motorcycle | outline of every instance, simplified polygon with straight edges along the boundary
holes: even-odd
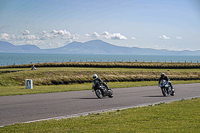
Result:
[[[96,86],[98,87],[94,87],[94,83],[92,88],[94,88],[95,93],[98,98],[100,99],[106,96],[110,97],[108,98],[113,98],[113,91],[112,90],[108,88],[107,83],[100,83]]]
[[[173,91],[169,83],[171,83],[171,81],[161,80],[159,85],[161,89],[163,96],[168,96],[169,95],[174,96],[175,94],[174,89]]]

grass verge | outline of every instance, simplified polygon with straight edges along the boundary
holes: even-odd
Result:
[[[37,67],[85,67],[106,68],[168,68],[183,69],[196,68],[200,68],[200,63],[192,63],[184,62],[186,63],[174,62],[173,63],[167,62],[64,62],[58,63],[53,62],[49,63],[42,63],[30,64],[18,65],[0,66],[0,70],[2,68],[29,68],[33,65],[35,65]]]
[[[25,79],[31,79],[33,80],[33,84],[38,86],[51,85],[67,84],[78,83],[86,83],[90,82],[91,84],[92,80],[93,82],[92,75],[96,73],[101,79],[107,82],[114,82],[121,81],[119,82],[128,81],[157,81],[160,76],[160,75],[163,71],[171,80],[200,80],[200,69],[152,69],[130,68],[83,68],[77,67],[79,68],[73,67],[51,67],[47,68],[39,68],[35,71],[31,71],[30,69],[26,68],[17,68],[1,69],[0,78],[0,86],[24,86],[25,84]]]
[[[58,120],[41,121],[37,122],[16,124],[3,127],[0,128],[0,132],[4,133],[11,132],[16,132],[14,133],[23,132],[35,133],[38,132],[60,132],[58,133],[66,132],[75,133],[79,132],[90,133],[97,132],[95,133],[109,132],[113,133],[113,132],[117,133],[128,132],[161,132],[165,133],[172,132],[200,132],[200,126],[199,128],[200,118],[200,98],[194,98],[196,99],[176,101],[171,103],[161,103],[154,106],[149,106],[134,108],[123,110],[119,110],[111,112],[99,113],[95,114],[91,114],[87,116],[84,116],[73,118]]]
[[[91,90],[92,86],[92,83],[86,83],[82,84],[77,84],[65,85],[61,85],[43,86],[34,86],[33,89],[25,89],[25,87],[23,86],[10,86],[4,87],[6,86],[0,86],[0,96],[18,95],[32,94],[47,93],[60,92],[73,91],[90,90]],[[145,86],[149,86],[158,85],[158,81],[143,81],[139,82],[109,82],[108,85],[111,88],[119,88],[134,87]],[[191,80],[189,81],[172,81],[172,84],[178,84],[195,83],[200,83],[200,80]]]

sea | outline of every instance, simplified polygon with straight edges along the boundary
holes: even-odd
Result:
[[[16,53],[0,53],[0,66],[13,65],[29,64],[36,63],[55,62],[176,62],[199,63],[200,63],[200,56],[184,56],[164,55],[106,55],[86,54],[44,54]]]

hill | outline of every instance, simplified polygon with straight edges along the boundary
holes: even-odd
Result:
[[[37,53],[39,51],[40,53],[41,49],[40,48],[34,45],[30,45],[28,44],[24,45],[16,46],[10,43],[2,41],[0,41],[0,53]]]
[[[64,53],[71,54],[105,54],[122,55],[200,55],[200,51],[191,51],[187,50],[183,51],[170,51],[165,49],[159,50],[148,48],[129,47],[125,47],[113,45],[103,41],[99,40],[94,40],[83,43],[79,42],[73,42],[69,44],[59,48],[47,50],[44,51],[47,53],[59,53],[66,54]]]
[[[191,51],[187,50],[181,51],[170,51],[165,49],[159,50],[148,48],[129,47],[125,47],[113,45],[103,41],[99,40],[91,40],[93,41],[83,42],[85,43],[77,42],[75,41],[69,44],[62,47],[51,49],[41,49],[34,45],[28,45],[30,44],[24,45],[16,46],[10,43],[6,42],[0,41],[0,52],[9,53],[39,53],[66,54],[103,54],[122,55],[200,55],[200,50],[196,51]]]

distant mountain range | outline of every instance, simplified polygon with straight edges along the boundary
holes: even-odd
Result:
[[[2,41],[0,41],[0,53],[38,53],[42,50],[40,48],[34,45],[29,45],[31,44],[24,45],[16,46],[10,43]]]
[[[83,43],[79,42],[73,42],[69,44],[59,48],[49,49],[41,49],[38,47],[34,45],[28,45],[30,44],[24,45],[16,46],[10,43],[4,41],[0,41],[0,53],[39,53],[58,54],[104,54],[123,55],[200,55],[200,50],[196,51],[191,51],[187,50],[181,51],[170,51],[165,49],[159,50],[148,48],[128,47],[116,46],[100,40],[94,40]]]

